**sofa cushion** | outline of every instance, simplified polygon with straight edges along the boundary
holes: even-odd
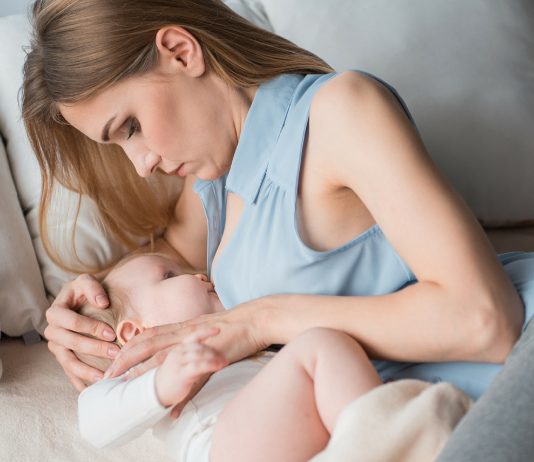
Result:
[[[256,25],[272,32],[273,30],[272,26],[267,17],[261,1],[257,0],[224,0],[224,3],[240,15]]]
[[[424,0],[306,0],[262,0],[263,7],[275,32],[316,53],[337,69],[362,69],[378,75],[396,87],[412,111],[429,152],[441,169],[485,224],[499,225],[534,220],[534,139],[531,134],[534,123],[534,3],[525,1],[491,2],[484,0],[451,0],[435,2]],[[257,4],[257,0],[247,0],[251,4]]]
[[[11,336],[19,336],[35,329],[42,333],[45,327],[45,321],[44,312],[48,306],[39,266],[32,244],[31,238],[20,205],[16,189],[11,177],[11,173],[3,143],[0,139],[0,216],[2,220],[0,235],[0,258],[2,263],[0,267],[0,330]]]

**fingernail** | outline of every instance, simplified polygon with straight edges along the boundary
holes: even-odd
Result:
[[[106,305],[108,304],[108,300],[107,296],[101,294],[97,296],[96,297],[96,303],[99,305]]]
[[[112,358],[115,358],[119,352],[119,349],[117,347],[113,347],[113,346],[108,348],[108,356]]]
[[[112,330],[108,329],[104,329],[103,333],[103,337],[109,340],[113,340],[115,338],[115,334]]]
[[[106,371],[104,374],[103,378],[107,379],[108,378],[110,377],[113,371],[112,370],[112,366],[110,366]]]

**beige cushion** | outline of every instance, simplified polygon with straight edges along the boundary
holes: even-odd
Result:
[[[381,77],[396,87],[412,111],[430,153],[447,176],[485,223],[506,223],[534,219],[534,139],[531,134],[534,123],[534,3],[525,1],[449,0],[434,1],[422,0],[261,0],[275,32],[318,54],[339,70],[352,68],[366,70]],[[251,4],[258,4],[256,0],[247,0]]]
[[[36,329],[42,333],[45,327],[44,312],[48,305],[38,262],[33,249],[32,242],[21,208],[16,190],[11,177],[10,167],[8,163],[3,144],[0,140],[0,215],[1,219],[0,236],[0,330],[11,336],[17,336]]]
[[[149,461],[170,462],[174,460],[166,454],[166,449],[160,441],[153,437],[150,430],[142,436],[123,446],[115,449],[94,449],[80,437],[77,418],[77,394],[44,342],[34,345],[25,345],[19,340],[2,338],[0,345],[0,356],[4,362],[4,376],[0,382],[0,407],[2,414],[0,421],[0,460],[22,462],[48,461],[52,462],[142,462]]]

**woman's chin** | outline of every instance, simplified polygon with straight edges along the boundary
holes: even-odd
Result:
[[[229,170],[229,169],[206,168],[202,169],[196,172],[191,173],[197,178],[204,181],[213,181],[225,175]]]

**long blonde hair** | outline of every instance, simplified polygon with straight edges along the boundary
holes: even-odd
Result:
[[[167,194],[159,181],[148,181],[139,176],[119,146],[98,144],[81,134],[63,119],[58,109],[58,104],[73,104],[88,99],[126,78],[149,72],[156,66],[158,55],[155,39],[158,30],[165,25],[174,24],[186,28],[199,42],[208,68],[229,85],[245,88],[258,85],[283,73],[328,73],[333,69],[315,55],[272,33],[257,27],[235,13],[220,0],[71,0],[37,0],[33,7],[33,35],[30,48],[25,61],[22,100],[23,117],[29,138],[38,160],[43,180],[40,213],[40,229],[44,247],[52,259],[63,268],[72,270],[54,250],[47,233],[46,219],[56,181],[81,194],[86,194],[95,201],[105,228],[131,249],[137,246],[136,237],[153,237],[156,230],[166,227],[177,195]]]

